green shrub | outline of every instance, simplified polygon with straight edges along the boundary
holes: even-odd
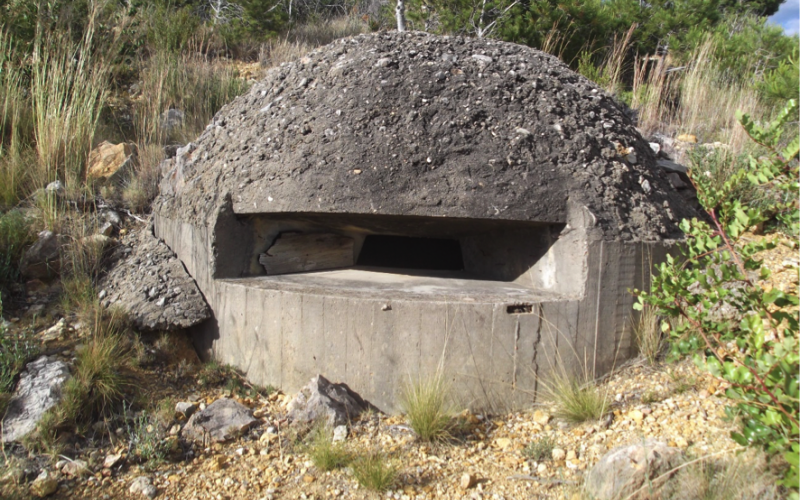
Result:
[[[733,401],[727,412],[740,417],[741,429],[731,436],[739,444],[762,447],[772,454],[781,454],[789,464],[783,483],[797,499],[799,436],[798,417],[800,396],[797,375],[800,370],[797,308],[800,301],[796,292],[785,292],[775,288],[765,291],[752,276],[756,273],[765,280],[771,272],[756,258],[757,253],[775,246],[774,240],[763,239],[743,241],[741,237],[744,232],[773,214],[797,234],[798,214],[797,192],[800,182],[798,163],[800,140],[796,135],[786,146],[781,146],[784,125],[797,117],[798,102],[791,100],[772,123],[765,126],[756,123],[747,115],[739,115],[738,119],[749,136],[764,150],[730,175],[721,187],[716,187],[700,168],[691,170],[698,192],[698,199],[708,214],[708,222],[696,219],[680,222],[687,239],[678,258],[668,254],[666,263],[658,264],[650,292],[638,292],[637,310],[649,305],[658,308],[659,314],[673,318],[682,317],[683,321],[663,322],[662,329],[669,332],[673,356],[692,355],[699,366],[731,384],[725,395]],[[776,201],[767,207],[747,206],[734,195],[746,183],[792,194],[783,201]],[[714,305],[727,302],[739,312],[735,318],[715,314]]]
[[[758,87],[768,100],[780,102],[784,102],[790,99],[800,99],[800,67],[797,47],[796,46],[793,54],[780,62],[776,68],[765,73],[763,81],[759,83]]]
[[[532,441],[524,448],[522,453],[527,458],[539,462],[550,460],[552,457],[552,452],[556,445],[556,441],[551,436],[547,435],[536,440]]]
[[[409,382],[403,387],[401,397],[401,406],[412,429],[422,441],[444,441],[451,436],[454,412],[449,403],[449,387],[441,374],[437,374],[432,377]]]
[[[394,485],[397,479],[398,469],[387,461],[387,457],[382,453],[373,451],[363,455],[359,456],[354,459],[351,465],[354,477],[360,485],[369,489],[380,492],[388,489]]]
[[[139,462],[143,463],[146,470],[152,470],[165,461],[168,451],[168,445],[164,440],[157,417],[144,411],[134,418],[132,422],[128,424],[128,435],[130,451],[133,457]]]
[[[171,53],[181,52],[189,43],[200,27],[201,23],[200,19],[192,13],[189,7],[173,9],[166,5],[160,5],[142,10],[141,15],[146,25],[146,35],[147,45],[151,52],[156,53],[164,52]]]

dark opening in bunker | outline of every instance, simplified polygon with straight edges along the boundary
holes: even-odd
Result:
[[[552,295],[579,293],[578,266],[564,265],[575,247],[580,252],[580,245],[564,242],[565,251],[551,252],[551,248],[562,237],[563,223],[368,214],[274,213],[239,216],[236,222],[218,226],[217,279],[253,278],[249,283],[267,287],[293,287],[329,293],[421,297],[457,298],[513,304],[508,314],[531,314],[529,305]],[[566,237],[574,240],[571,232]]]
[[[425,270],[460,271],[464,269],[463,257],[459,241],[454,239],[428,238],[386,235],[370,234],[365,237],[356,265],[362,266]]]

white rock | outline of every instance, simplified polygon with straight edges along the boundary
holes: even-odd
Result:
[[[80,477],[88,474],[91,472],[88,467],[88,463],[83,460],[78,459],[69,461],[62,467],[61,471],[66,475],[74,477]]]
[[[140,494],[141,495],[152,499],[156,496],[158,492],[156,488],[152,483],[150,478],[145,476],[139,476],[133,480],[129,488],[129,492],[134,495]]]
[[[346,425],[339,425],[334,428],[333,433],[333,438],[332,440],[334,443],[343,442],[345,441],[348,434],[348,430]]]
[[[16,441],[35,429],[36,425],[45,413],[59,402],[61,398],[61,387],[70,376],[69,369],[65,363],[53,357],[42,356],[33,362],[29,363],[20,376],[17,388],[8,405],[2,428],[2,443]]]
[[[117,465],[122,459],[122,454],[110,454],[105,457],[103,464],[103,468],[111,468]]]

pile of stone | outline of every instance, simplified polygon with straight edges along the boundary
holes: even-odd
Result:
[[[151,228],[144,228],[122,244],[123,248],[117,254],[123,256],[99,282],[99,298],[103,306],[108,307],[115,305],[123,308],[137,328],[148,330],[167,330],[185,328],[198,324],[209,317],[209,309],[194,280],[188,274],[180,261],[164,243],[153,236]]]

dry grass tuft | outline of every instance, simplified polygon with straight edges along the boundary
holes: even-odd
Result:
[[[640,354],[645,357],[650,364],[655,364],[664,344],[657,310],[651,306],[645,305],[639,315],[638,320],[633,320],[634,324],[633,328],[636,344]]]
[[[300,25],[290,32],[282,39],[273,39],[262,45],[259,51],[259,61],[262,67],[267,68],[277,66],[283,63],[296,60],[318,47],[328,44],[338,39],[369,32],[369,25],[359,17],[344,16],[318,22]]]
[[[646,134],[657,132],[669,134],[691,133],[697,136],[699,141],[707,143],[718,141],[729,146],[732,153],[737,154],[746,150],[749,141],[743,129],[736,120],[736,111],[748,113],[758,119],[769,116],[773,109],[763,102],[753,87],[732,77],[713,57],[714,49],[711,38],[700,45],[680,72],[671,70],[663,57],[646,57],[637,59],[632,90],[632,107],[638,110],[639,118],[639,127]]]
[[[673,499],[733,500],[776,500],[785,496],[778,486],[780,478],[776,471],[771,469],[764,453],[757,450],[749,450],[738,456],[723,459],[700,461],[677,472],[676,476],[665,485],[664,498]]]
[[[359,484],[364,487],[371,490],[381,492],[390,488],[396,483],[398,472],[397,468],[389,462],[386,456],[380,452],[372,451],[366,454],[356,457],[351,464],[351,468],[354,476]]]
[[[602,418],[608,412],[611,401],[609,395],[597,386],[596,382],[587,375],[580,378],[568,374],[562,369],[555,371],[548,381],[543,383],[547,396],[556,406],[555,416],[574,423],[578,423]]]
[[[450,438],[453,425],[453,417],[455,412],[449,402],[450,389],[442,374],[438,371],[435,376],[414,381],[410,381],[403,387],[401,395],[401,406],[406,415],[407,421],[420,440],[430,442],[441,442]]]
[[[147,97],[138,99],[135,105],[134,116],[134,126],[142,161],[146,163],[153,155],[147,152],[147,145],[161,145],[171,142],[185,143],[197,136],[221,107],[247,90],[247,84],[239,77],[236,69],[224,61],[202,55],[203,47],[199,47],[186,53],[157,52],[147,62],[141,74],[141,95]],[[164,120],[164,114],[170,109],[176,109],[183,113],[183,120],[170,124]]]

